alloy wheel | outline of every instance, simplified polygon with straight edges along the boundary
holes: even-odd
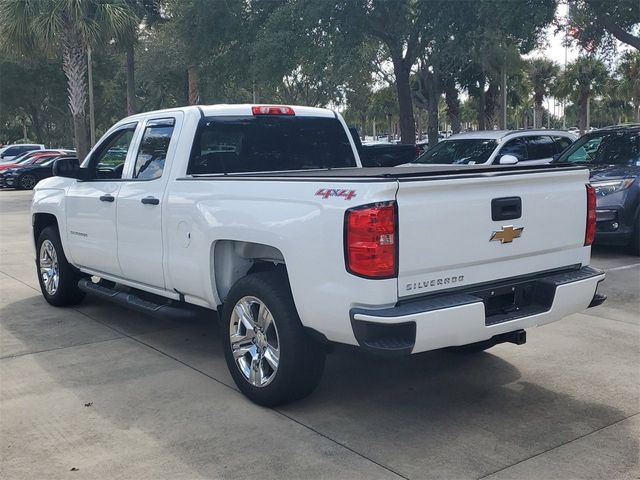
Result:
[[[40,274],[44,286],[47,293],[53,296],[57,292],[60,278],[58,258],[54,245],[50,240],[46,239],[42,243],[40,248],[39,257]]]
[[[265,304],[256,297],[246,296],[238,301],[234,307],[231,317],[229,332],[232,353],[237,367],[248,382],[255,387],[264,387],[271,383],[275,377],[279,366],[280,350],[280,344],[275,319]]]

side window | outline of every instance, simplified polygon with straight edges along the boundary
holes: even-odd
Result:
[[[595,161],[599,163],[622,165],[633,165],[638,159],[638,153],[636,143],[636,136],[627,134],[620,134],[616,135],[612,135],[598,151]]]
[[[106,139],[102,143],[90,158],[87,166],[89,169],[91,178],[96,179],[118,179],[122,178],[126,157],[132,141],[136,127],[134,123],[133,125],[124,127],[114,132]]]
[[[532,136],[527,138],[528,161],[534,160],[551,159],[555,153],[555,149],[553,141],[550,136]]]
[[[523,138],[517,138],[507,142],[502,149],[500,153],[496,159],[499,160],[500,157],[504,155],[512,155],[516,157],[519,161],[524,161],[528,160],[526,144]]]
[[[174,128],[174,119],[162,119],[148,122],[137,154],[133,177],[142,180],[150,180],[162,177],[166,157]]]
[[[5,156],[16,156],[24,152],[23,151],[21,148],[22,147],[11,147],[5,151]]]
[[[556,153],[560,153],[570,146],[573,143],[571,139],[565,137],[555,136],[553,138],[554,142],[555,140],[556,148]]]

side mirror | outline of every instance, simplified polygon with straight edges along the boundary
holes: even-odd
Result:
[[[0,159],[4,159],[5,158],[5,154],[3,153],[1,154],[0,155]]]
[[[518,163],[518,160],[516,156],[510,155],[506,154],[508,155],[503,155],[499,160],[499,164],[502,165],[514,165]]]
[[[85,177],[84,173],[85,173],[84,169],[81,169],[78,159],[72,158],[62,158],[55,161],[52,168],[52,172],[54,176],[57,176],[69,178],[73,178],[81,180]]]

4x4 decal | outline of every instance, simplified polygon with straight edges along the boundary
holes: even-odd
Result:
[[[320,196],[325,199],[332,197],[342,197],[346,200],[350,200],[356,196],[356,190],[337,189],[333,189],[321,188],[315,194],[316,196]]]

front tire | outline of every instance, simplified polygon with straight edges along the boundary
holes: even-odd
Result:
[[[55,306],[68,306],[80,303],[84,297],[84,293],[78,287],[78,282],[82,276],[73,266],[69,264],[64,253],[57,228],[50,226],[43,229],[38,238],[36,251],[37,255],[36,259],[38,279],[43,296],[48,303]]]
[[[640,256],[640,216],[635,221],[634,229],[631,241],[629,245],[630,250],[631,254],[636,256]]]
[[[304,330],[296,310],[286,274],[282,271],[269,271],[249,275],[238,281],[232,288],[225,302],[222,314],[222,337],[225,356],[229,370],[240,391],[252,401],[260,405],[270,407],[287,403],[306,397],[315,389],[319,382],[324,368],[325,354],[321,346],[312,340]]]
[[[18,178],[16,184],[18,189],[23,190],[30,190],[34,188],[37,183],[37,179],[33,175],[29,174],[25,174]]]

